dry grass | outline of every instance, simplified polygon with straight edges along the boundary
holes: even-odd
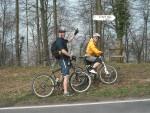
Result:
[[[77,94],[73,97],[69,98],[65,98],[60,95],[54,95],[50,97],[43,99],[38,98],[34,95],[33,94],[31,89],[32,79],[34,78],[35,74],[36,73],[45,72],[50,73],[50,71],[48,67],[29,67],[23,68],[25,67],[17,68],[19,67],[5,68],[0,68],[0,98],[0,106],[8,106],[23,105],[27,105],[31,104],[32,105],[43,104],[47,103],[48,104],[59,103],[66,102],[87,101],[94,101],[106,99],[124,98],[133,97],[138,97],[149,96],[150,94],[150,64],[112,64],[117,68],[119,75],[118,82],[112,85],[105,85],[101,83],[96,84],[91,87],[88,92],[83,93],[81,94]]]

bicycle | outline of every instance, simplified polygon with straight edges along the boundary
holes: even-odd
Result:
[[[83,72],[90,76],[92,78],[90,79],[95,78],[96,78],[97,75],[101,82],[102,82],[106,84],[112,84],[116,82],[118,76],[117,71],[113,66],[107,65],[105,63],[102,56],[100,56],[102,63],[102,65],[98,71],[98,73],[96,74],[90,73],[90,71],[92,68],[93,63],[92,63],[88,61],[87,61],[85,56],[81,57],[78,57],[84,59],[84,65],[85,69],[83,70],[82,68],[82,72]],[[82,80],[78,79],[78,76],[80,75],[78,75],[74,73],[70,76],[70,85],[73,90],[80,93],[81,92],[83,92],[89,89],[83,90],[79,89],[81,88],[85,85],[86,87],[86,83],[90,82],[87,79],[83,78]],[[83,73],[79,73],[77,74],[81,74]]]
[[[53,94],[54,90],[63,90],[62,85],[63,78],[61,81],[58,81],[57,77],[56,76],[56,72],[58,72],[62,69],[58,68],[58,69],[52,70],[50,74],[42,73],[36,74],[36,76],[33,80],[32,85],[32,89],[35,95],[37,95],[39,97],[47,97]],[[83,78],[87,80],[88,80],[88,82],[84,88],[81,89],[85,91],[88,90],[91,84],[91,80],[90,76],[86,73],[81,71],[82,69],[79,67],[78,67],[74,64],[72,62],[74,59],[76,62],[76,58],[75,58],[71,60],[70,61],[70,65],[73,70],[73,74],[79,75],[78,76],[78,80],[79,78],[81,82]],[[72,88],[75,92],[77,90],[74,90],[71,86],[71,90]],[[72,84],[72,82],[71,84],[69,80],[69,85]]]
[[[118,77],[118,75],[117,71],[113,66],[106,64],[105,65],[104,59],[101,55],[99,58],[101,59],[102,63],[101,62],[102,66],[101,65],[100,69],[98,69],[96,76],[99,76],[100,81],[106,84],[111,84],[115,83]],[[89,74],[90,72],[89,73],[90,69],[90,67],[91,69],[93,64],[91,65],[88,64],[88,60],[86,63],[87,70]]]

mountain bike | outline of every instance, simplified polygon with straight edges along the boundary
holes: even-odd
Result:
[[[78,58],[82,58],[84,62],[84,67],[86,68],[81,70],[83,71],[79,70],[81,71],[77,73],[72,73],[70,77],[70,87],[75,91],[80,93],[88,90],[87,88],[90,88],[88,87],[87,86],[86,89],[87,90],[82,90],[82,88],[84,89],[84,87],[88,85],[85,85],[89,83],[89,80],[90,80],[90,83],[92,79],[93,77],[94,79],[92,80],[96,80],[95,79],[98,75],[99,80],[104,83],[107,84],[112,84],[116,82],[118,76],[117,71],[114,67],[106,64],[105,63],[102,56],[100,56],[100,58],[102,62],[102,63],[101,67],[97,70],[97,74],[90,73],[90,71],[92,68],[93,63],[88,61],[87,61],[85,56],[81,57]],[[82,78],[82,75],[89,75],[91,78],[91,79],[86,79],[84,76]]]
[[[36,74],[36,76],[33,80],[32,85],[32,89],[35,95],[37,95],[39,97],[47,97],[53,94],[54,91],[57,90],[63,91],[62,82],[63,84],[63,78],[62,80],[58,80],[57,75],[56,77],[56,73],[60,71],[62,69],[58,68],[54,70],[52,70],[50,74],[44,73],[40,73]],[[74,59],[70,60],[70,65],[73,70],[73,72],[72,73],[76,75],[77,77],[78,75],[78,80],[83,81],[83,79],[88,81],[86,85],[79,90],[81,91],[87,91],[89,88],[91,84],[91,80],[90,76],[86,73],[81,71],[82,69],[80,67],[76,66],[76,63],[72,63],[73,60],[76,61],[75,57]],[[70,78],[69,80],[69,85],[72,84],[71,86],[74,86],[72,85],[74,84],[70,83],[71,82],[73,81],[70,81]],[[75,88],[70,87],[75,91],[77,91],[73,89]]]
[[[99,56],[99,57],[101,60],[101,67],[97,69],[97,74],[94,74],[94,76],[98,76],[99,80],[103,83],[107,84],[111,84],[115,83],[118,77],[118,75],[117,71],[113,66],[109,65],[104,62],[104,57],[103,56]],[[89,72],[92,67],[93,63],[91,63],[85,60],[85,64],[87,72],[90,74],[93,74]]]

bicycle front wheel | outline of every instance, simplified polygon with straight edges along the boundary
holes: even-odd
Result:
[[[46,97],[50,96],[53,92],[55,87],[54,85],[54,81],[52,77],[46,74],[41,74],[39,75],[35,78],[34,79],[32,85],[33,92],[39,97]]]
[[[104,67],[101,68],[99,72],[99,76],[101,81],[102,82],[106,84],[112,84],[116,82],[118,75],[116,70],[113,66],[107,65],[106,64],[107,71],[108,69],[109,74],[106,74]]]
[[[72,89],[73,91],[74,89],[74,91],[79,93],[87,91],[91,85],[91,78],[87,73],[83,72],[77,72],[79,73],[75,72],[73,73],[72,73],[69,79],[69,84]]]

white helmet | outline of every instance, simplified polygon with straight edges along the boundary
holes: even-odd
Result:
[[[66,32],[66,31],[65,27],[61,26],[59,29],[59,32]]]
[[[99,37],[100,39],[100,34],[99,33],[95,33],[94,32],[93,37]]]

